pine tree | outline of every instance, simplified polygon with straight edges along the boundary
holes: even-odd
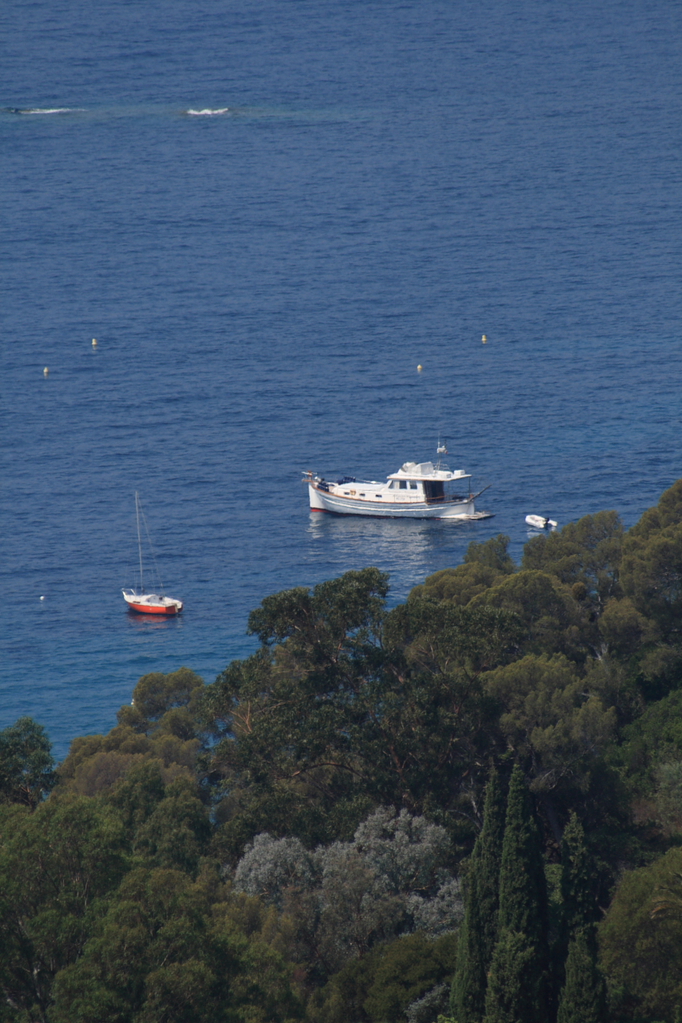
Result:
[[[498,890],[505,808],[498,775],[493,767],[486,788],[483,826],[471,856],[467,881],[465,917],[459,932],[457,965],[451,992],[451,1010],[458,1023],[479,1023],[484,1014],[487,974],[497,936]]]
[[[566,979],[560,998],[557,1023],[606,1023],[606,1010],[605,983],[596,963],[595,945],[590,933],[594,928],[577,930],[570,943],[566,965]]]
[[[487,991],[485,1023],[503,1023],[521,1020],[525,1023],[545,1023],[549,1015],[549,954],[547,940],[547,892],[540,838],[530,795],[520,767],[516,764],[510,781],[502,851],[499,894],[499,937],[493,957]]]

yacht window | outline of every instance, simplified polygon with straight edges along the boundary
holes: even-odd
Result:
[[[444,487],[442,481],[425,481],[424,488],[426,500],[430,502],[435,501],[444,501]]]
[[[407,489],[407,482],[403,480],[399,480],[399,485],[400,489]]]
[[[418,488],[418,484],[414,482],[411,482],[410,485],[410,489],[415,490],[419,489]]]

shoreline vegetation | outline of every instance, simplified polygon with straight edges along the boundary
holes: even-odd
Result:
[[[682,479],[627,532],[615,510],[597,513],[527,542],[520,566],[511,560],[505,535],[470,545],[462,565],[432,574],[399,606],[387,610],[388,576],[373,567],[266,597],[248,620],[261,646],[250,658],[230,663],[211,685],[189,669],[143,675],[109,734],[78,737],[56,769],[43,726],[26,717],[0,732],[0,1023],[516,1023],[675,1023],[682,1014]]]

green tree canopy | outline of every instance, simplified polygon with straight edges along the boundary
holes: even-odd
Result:
[[[410,1013],[411,1006],[447,980],[452,972],[457,940],[453,933],[431,940],[422,933],[418,932],[378,946],[362,959],[351,960],[318,992],[309,1000],[307,1018],[312,1023],[385,1023],[390,1020],[401,1021],[421,1018]],[[423,1018],[435,1019],[435,1013]]]
[[[682,690],[675,690],[663,698],[650,704],[640,717],[623,729],[621,746],[612,754],[636,786],[640,796],[651,796],[655,788],[658,769],[662,764],[682,762]]]
[[[623,528],[620,518],[615,511],[604,511],[593,515],[585,516],[575,523],[568,523],[561,531],[535,536],[525,545],[522,565],[524,569],[542,570],[556,576],[565,584],[575,588],[574,592],[578,599],[587,600],[596,612],[600,614],[607,600],[620,595],[619,573],[622,550]]]
[[[663,494],[657,506],[648,510],[625,537],[621,570],[623,590],[640,613],[655,622],[666,640],[679,642],[681,638],[682,588],[682,479]]]
[[[139,868],[129,872],[77,961],[61,971],[56,979],[51,1023],[126,1023],[133,1020],[145,1023],[248,1023],[253,1019],[284,1023],[301,1018],[302,1006],[292,983],[291,970],[276,952],[253,935],[249,941],[232,917],[229,893],[210,869],[193,881],[181,870]]]
[[[601,963],[611,994],[611,999],[618,1018],[637,1020],[674,1020],[682,1004],[682,960],[679,951],[682,946],[682,904],[679,879],[682,874],[682,849],[674,848],[649,866],[625,873],[616,891],[610,907],[599,929]]]
[[[464,557],[464,563],[456,568],[444,569],[428,577],[425,582],[412,590],[410,597],[449,602],[458,605],[466,605],[476,596],[490,588],[494,583],[515,571],[515,565],[508,553],[509,537],[501,534],[481,543],[471,542]]]
[[[446,830],[422,818],[384,807],[376,810],[358,827],[352,842],[337,842],[308,851],[297,838],[274,839],[265,833],[256,837],[238,864],[233,877],[236,889],[275,905],[290,919],[294,927],[297,959],[308,969],[310,976],[326,979],[351,959],[363,957],[380,942],[418,931],[430,938],[455,930],[462,915],[460,885],[447,868],[453,854]]]
[[[588,619],[585,611],[574,597],[569,587],[561,582],[554,576],[543,571],[523,570],[505,578],[471,601],[470,607],[477,608],[483,606],[505,609],[516,614],[525,627],[521,648],[524,653],[548,653],[561,652],[580,662],[584,661],[591,638]]]
[[[318,584],[312,591],[303,587],[283,591],[264,599],[259,608],[252,612],[249,618],[248,631],[256,635],[265,646],[290,640],[289,649],[318,658],[325,657],[334,662],[342,655],[348,655],[353,649],[353,638],[357,636],[360,641],[377,633],[382,619],[388,587],[388,576],[375,568],[368,568],[361,571],[350,571],[337,579]]]
[[[502,574],[511,574],[517,569],[508,551],[510,537],[503,534],[499,534],[483,542],[470,542],[464,557],[464,564],[478,563],[489,567]]]
[[[534,791],[549,792],[568,784],[584,790],[589,784],[590,772],[615,735],[617,716],[614,708],[607,708],[598,694],[592,693],[574,664],[562,655],[546,656],[527,655],[518,660],[487,673],[483,678],[484,688],[501,706],[500,726],[510,750],[521,759],[531,778],[531,786]]]
[[[49,792],[55,784],[54,762],[51,752],[51,745],[44,728],[29,717],[22,717],[13,725],[0,731],[0,801],[19,803],[34,809]]]
[[[182,668],[167,675],[157,672],[144,675],[134,688],[132,704],[118,711],[118,725],[106,735],[95,735],[76,738],[58,772],[60,786],[83,795],[94,795],[111,789],[132,770],[143,763],[154,762],[160,766],[165,781],[182,776],[194,781],[197,757],[204,739],[198,719],[198,709],[205,686],[202,679],[188,668]]]
[[[138,714],[143,715],[145,722],[145,731],[149,731],[151,723],[160,721],[173,710],[186,709],[191,713],[195,712],[204,687],[204,680],[190,669],[183,667],[169,674],[154,672],[141,677],[134,689],[132,704]]]
[[[635,525],[629,531],[627,535],[631,538],[645,539],[671,526],[679,524],[682,520],[682,478],[664,492],[656,505],[646,511]]]
[[[638,652],[640,648],[656,641],[659,637],[659,631],[656,623],[639,612],[629,597],[624,597],[620,599],[610,598],[606,603],[598,624],[604,647],[601,653],[623,658],[629,658]]]
[[[318,607],[317,596],[297,589],[278,596],[254,619],[262,639],[280,644],[263,648],[244,662],[233,662],[206,691],[204,710],[218,740],[206,769],[218,780],[222,775],[227,800],[219,814],[226,823],[223,832],[238,856],[245,842],[260,831],[297,834],[309,845],[346,835],[334,829],[354,827],[372,804],[394,805],[418,814],[428,803],[451,810],[462,795],[462,785],[470,764],[488,749],[491,702],[481,693],[480,672],[509,658],[519,631],[515,614],[488,607],[471,610],[416,599],[381,617],[375,594],[383,579],[376,569],[343,577],[343,585],[325,588]],[[335,593],[342,604],[338,611],[332,603]]]
[[[473,561],[454,568],[443,569],[426,578],[424,583],[414,587],[410,594],[410,599],[427,599],[439,602],[446,602],[454,605],[465,606],[475,597],[485,592],[497,582],[504,578],[505,574],[486,564],[477,561]]]
[[[67,796],[60,799],[52,797],[31,813],[24,807],[0,807],[0,983],[9,1002],[26,1014],[25,1018],[48,1022],[52,982],[59,971],[79,958],[106,896],[116,889],[126,869],[124,830],[119,817],[112,809],[96,801]]]

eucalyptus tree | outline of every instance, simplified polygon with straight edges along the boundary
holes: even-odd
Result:
[[[127,868],[127,847],[123,823],[114,809],[94,800],[66,796],[59,799],[52,797],[31,813],[25,806],[0,807],[0,988],[5,1003],[13,1006],[28,1019],[47,1023],[52,1002],[52,985],[57,974],[80,957],[107,898],[118,886]]]
[[[481,674],[514,656],[519,627],[518,616],[504,609],[451,607],[418,597],[386,613],[387,576],[372,567],[313,587],[291,590],[269,597],[251,615],[248,628],[260,638],[262,646],[251,658],[231,663],[205,694],[203,704],[207,726],[214,730],[215,742],[204,759],[205,772],[224,796],[217,809],[224,852],[237,860],[247,841],[261,831],[296,835],[308,846],[348,837],[373,806],[392,805],[418,815],[427,808],[454,827],[469,796],[472,762],[484,763],[497,734],[494,727],[494,703],[482,692]]]
[[[273,905],[294,923],[298,955],[318,984],[343,967],[346,962],[364,957],[376,944],[418,931],[431,940],[456,929],[463,915],[460,883],[449,868],[452,857],[451,842],[444,828],[420,816],[414,817],[406,811],[381,806],[359,825],[351,842],[336,842],[307,851],[298,838],[275,838],[264,833],[254,839],[234,870],[235,889]]]

